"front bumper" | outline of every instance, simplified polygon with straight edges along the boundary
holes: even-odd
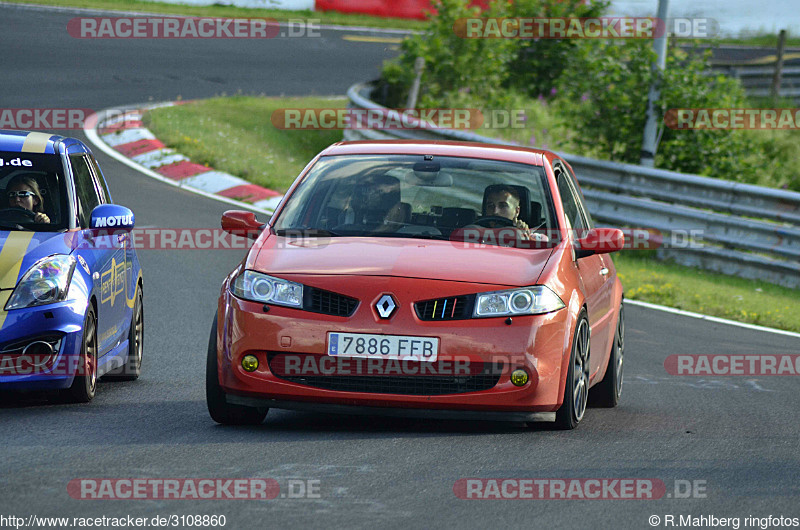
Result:
[[[327,410],[332,407],[345,413],[396,414],[391,409],[406,409],[402,414],[437,416],[435,411],[448,417],[462,417],[470,412],[479,413],[486,419],[494,412],[512,413],[512,421],[548,420],[533,413],[552,413],[561,406],[571,336],[569,312],[565,309],[544,315],[514,317],[510,325],[502,318],[437,321],[421,321],[414,312],[412,295],[419,286],[419,280],[391,278],[377,291],[373,284],[369,290],[373,292],[392,292],[398,299],[398,310],[389,321],[379,319],[373,308],[373,296],[360,296],[361,303],[351,317],[332,316],[272,305],[266,313],[261,304],[235,298],[224,285],[219,302],[217,328],[217,354],[220,385],[232,404],[246,400],[251,406]],[[375,364],[376,371],[358,371],[359,378],[352,378],[352,372],[318,371],[330,357],[326,355],[327,338],[330,331],[357,333],[439,337],[438,367],[470,366],[471,373],[476,373],[479,367],[502,367],[496,382],[486,389],[474,390],[459,386],[461,373],[444,373],[444,378],[435,385],[416,384],[422,391],[387,392],[382,384],[395,377],[418,383],[420,378],[439,377],[444,372],[432,370],[425,375],[418,365],[431,363],[395,363],[394,370]],[[287,378],[284,371],[275,371],[275,358],[297,356],[301,368],[312,367],[313,373],[309,378]],[[510,373],[520,367],[530,374],[530,381],[520,388],[510,382]],[[358,380],[359,389],[347,388],[347,384],[320,384],[326,377]],[[254,372],[246,372],[240,363],[245,355],[255,355],[260,364]],[[356,292],[365,287],[358,279],[347,284]],[[424,389],[433,386],[440,389],[435,393],[425,393]],[[442,388],[449,376],[456,383]]]
[[[11,390],[44,390],[68,388],[72,383],[78,369],[83,335],[83,324],[85,308],[85,302],[74,301],[14,310],[7,312],[0,333],[0,391]],[[25,350],[25,346],[39,340],[60,337],[57,350],[50,355],[44,354],[34,349]]]

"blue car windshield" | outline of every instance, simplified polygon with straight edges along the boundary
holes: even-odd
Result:
[[[448,239],[466,226],[510,226],[516,216],[531,229],[545,233],[557,227],[552,199],[543,168],[539,166],[486,159],[447,156],[425,157],[418,155],[340,155],[320,158],[291,196],[272,227],[278,235],[290,234],[294,231],[318,233],[322,235]],[[498,196],[509,198],[511,211],[502,212],[510,221],[504,222],[492,207]]]
[[[59,155],[0,151],[0,230],[60,231],[68,227],[68,215],[66,185],[63,166]]]

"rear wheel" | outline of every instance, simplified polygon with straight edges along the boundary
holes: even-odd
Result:
[[[143,312],[143,300],[141,288],[137,289],[128,339],[129,343],[128,353],[126,363],[122,366],[111,371],[104,376],[104,379],[115,381],[129,381],[136,380],[140,376],[143,353],[143,329],[144,325]]]
[[[232,405],[227,402],[225,394],[219,383],[217,355],[217,317],[215,316],[210,335],[207,356],[206,389],[207,407],[212,419],[218,423],[228,425],[254,425],[262,423],[268,412],[269,408],[256,408],[237,405]]]
[[[588,399],[589,371],[590,333],[589,322],[583,309],[578,317],[572,344],[569,367],[565,387],[564,402],[557,412],[555,424],[557,428],[567,430],[574,429],[580,422],[584,416]]]
[[[71,387],[63,392],[63,396],[68,402],[85,403],[90,401],[96,396],[97,380],[97,322],[94,308],[90,304],[84,320],[82,344],[78,368]]]
[[[618,322],[606,372],[602,381],[592,388],[590,396],[591,404],[594,406],[611,408],[618,405],[621,395],[623,378],[624,336],[625,330],[623,308],[620,306]]]

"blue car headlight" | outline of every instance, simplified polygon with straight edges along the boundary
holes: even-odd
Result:
[[[52,255],[39,260],[29,268],[17,285],[5,306],[6,310],[18,309],[49,304],[62,301],[67,298],[70,284],[77,261],[70,255]]]
[[[232,292],[237,297],[257,302],[274,304],[297,308],[303,308],[303,285],[297,283],[270,276],[250,270],[246,270],[233,281]]]
[[[473,314],[474,318],[539,314],[549,313],[565,307],[564,303],[556,293],[546,286],[535,286],[477,294]]]

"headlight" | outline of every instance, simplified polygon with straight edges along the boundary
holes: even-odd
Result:
[[[264,303],[268,303],[298,308],[302,308],[303,302],[303,286],[297,283],[273,277],[249,270],[246,270],[233,281],[232,291],[235,296],[249,300]]]
[[[66,299],[71,279],[77,262],[72,256],[64,255],[52,255],[37,261],[25,274],[19,282],[4,308],[10,310],[49,304],[62,301]]]
[[[523,288],[477,294],[473,317],[485,317],[506,316],[549,313],[565,307],[564,303],[552,290],[545,286],[534,286]]]

